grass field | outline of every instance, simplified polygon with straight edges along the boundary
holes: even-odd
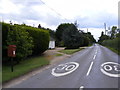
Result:
[[[49,62],[46,58],[42,56],[38,56],[38,57],[31,58],[26,60],[21,61],[20,64],[14,66],[14,70],[15,71],[11,72],[11,67],[9,66],[2,66],[2,82],[5,82],[14,78],[22,75],[28,72],[33,70],[34,69],[38,67],[41,67],[45,65],[49,64]]]
[[[67,54],[72,54],[81,50],[85,48],[80,48],[78,49],[68,49],[60,50],[59,52]]]

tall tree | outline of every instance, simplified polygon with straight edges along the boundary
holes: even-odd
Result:
[[[105,36],[103,31],[102,30],[101,35],[99,38],[98,42],[101,44],[104,40],[108,40],[110,37],[106,35]]]
[[[57,27],[55,35],[56,37],[56,45],[61,46],[64,46],[63,39],[62,40],[63,33],[66,29],[67,28],[68,28],[70,24],[68,23],[65,23],[61,24]],[[63,45],[61,45],[61,44],[62,44]]]
[[[41,28],[41,25],[39,23],[38,28]]]
[[[111,32],[111,39],[114,39],[115,38],[116,30],[117,32],[117,27],[115,26],[113,26]]]
[[[63,40],[66,47],[67,48],[79,48],[83,43],[83,38],[82,34],[78,31],[77,27],[73,24],[69,24],[68,26],[69,27],[65,29],[63,33]]]

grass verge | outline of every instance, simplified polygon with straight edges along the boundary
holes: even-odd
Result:
[[[80,48],[78,49],[68,49],[60,50],[59,52],[67,54],[72,54],[81,50],[85,48]]]
[[[14,66],[14,70],[15,71],[11,72],[11,67],[9,66],[3,66],[2,69],[2,82],[5,82],[17,77],[18,77],[25,74],[26,73],[30,72],[31,71],[36,68],[46,65],[50,64],[49,63],[49,62],[45,57],[41,56],[37,57],[36,57],[24,60],[20,62],[20,64]]]
[[[63,54],[58,54],[60,53],[56,54],[54,55],[56,56],[63,56]]]
[[[106,46],[104,47],[106,47],[112,51],[118,54],[119,56],[120,54],[120,52],[116,50],[113,48]]]

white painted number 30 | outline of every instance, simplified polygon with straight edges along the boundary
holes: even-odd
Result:
[[[79,64],[75,62],[69,62],[67,63],[58,65],[58,66],[52,69],[52,73],[51,74],[57,77],[59,76],[63,76],[71,73],[76,70],[79,66]]]
[[[102,64],[100,70],[101,68],[101,72],[106,75],[112,77],[120,77],[120,64],[113,62],[106,62]]]

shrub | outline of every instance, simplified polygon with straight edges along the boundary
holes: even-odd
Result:
[[[88,46],[90,43],[90,39],[89,38],[84,36],[84,39],[82,47],[83,46]]]
[[[10,45],[16,45],[17,49],[16,50],[16,58],[17,60],[21,60],[23,58],[27,57],[27,56],[32,54],[33,42],[33,38],[29,35],[30,34],[18,26],[16,25],[10,25],[10,27],[8,31],[8,34],[6,42],[7,40],[7,46]]]
[[[34,46],[33,50],[33,54],[36,54],[34,55],[39,54],[40,54],[44,52],[44,51],[48,49],[49,43],[49,39],[50,35],[49,37],[49,32],[46,30],[35,28],[28,26],[27,26],[23,28],[25,28],[25,29],[30,35],[33,39]]]
[[[40,54],[44,52],[44,51],[48,49],[49,41],[49,32],[47,30],[39,29],[34,27],[23,25],[17,25],[19,24],[12,25],[5,23],[0,22],[2,25],[2,52],[3,60],[8,60],[7,53],[8,44],[9,45],[15,45],[17,46],[16,55],[16,59],[19,60],[20,60],[30,55],[36,54]]]
[[[119,50],[120,46],[120,38],[116,38],[112,40],[104,40],[102,43],[102,45],[110,47],[116,50],[120,53],[120,48]]]
[[[4,57],[8,56],[7,55],[7,44],[6,40],[7,40],[8,31],[10,28],[10,24],[2,23],[0,21],[0,24],[2,24],[2,56],[4,60]]]
[[[82,39],[83,35],[79,32],[74,24],[70,24],[68,28],[64,30],[63,35],[63,40],[66,47],[67,48],[71,49],[70,48],[72,49],[77,48],[78,48],[83,44],[83,40]]]

